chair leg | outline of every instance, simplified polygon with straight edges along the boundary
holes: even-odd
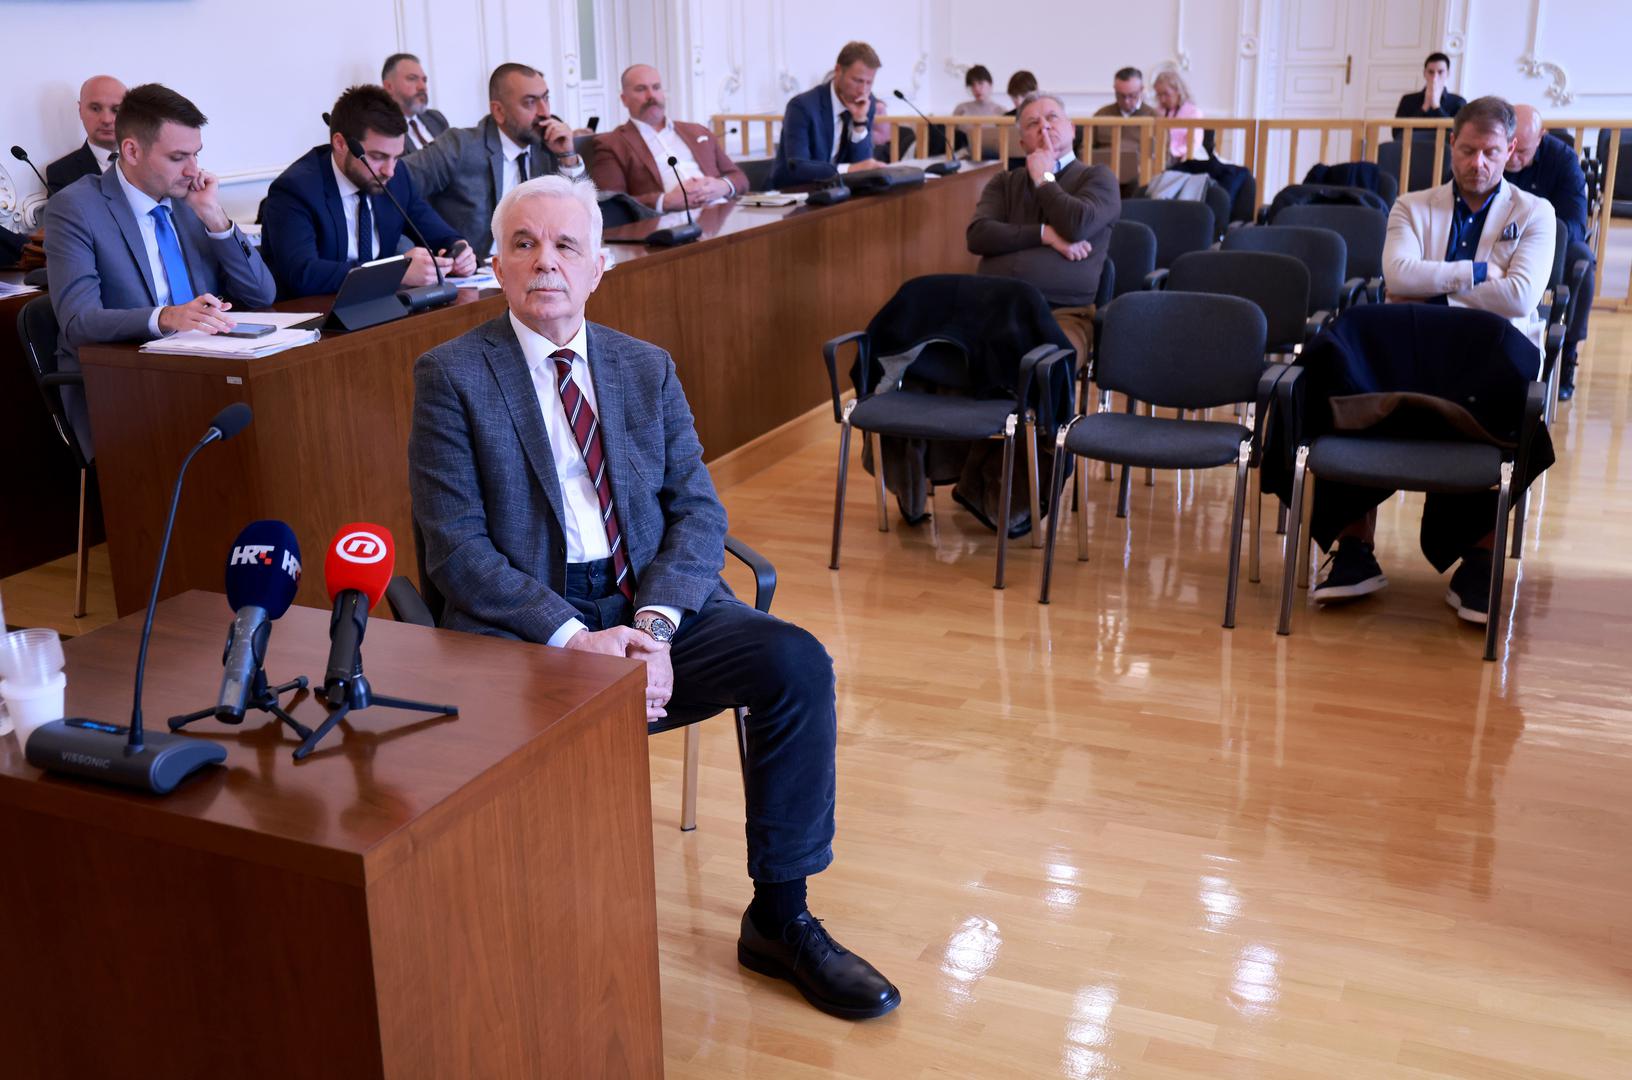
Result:
[[[76,585],[74,618],[83,618],[87,612],[88,572],[89,544],[87,506],[89,469],[80,469],[80,479],[78,529],[76,557]]]
[[[1302,546],[1299,550],[1298,581],[1299,588],[1308,589],[1313,578],[1316,557],[1312,535],[1312,511],[1314,499],[1312,489],[1316,479],[1312,473],[1305,473],[1305,488],[1298,523],[1302,539]]]
[[[1005,566],[1012,493],[1012,474],[1015,438],[1019,419],[1011,414],[1005,426],[999,513],[996,520],[998,539],[997,558],[994,588],[1000,590],[1005,587]]]
[[[1131,480],[1132,476],[1130,467],[1124,464],[1121,469],[1119,490],[1116,514],[1117,518],[1127,518],[1131,492]]]
[[[1287,530],[1288,508],[1286,503],[1278,501],[1277,509],[1276,528],[1276,534],[1284,536]]]
[[[1251,544],[1249,566],[1249,581],[1255,584],[1261,582],[1261,535],[1263,495],[1262,490],[1262,476],[1261,469],[1255,473],[1253,484],[1254,495],[1251,528]]]
[[[889,528],[884,471],[881,453],[882,438],[875,439],[872,432],[864,432],[864,439],[873,459],[877,476],[877,501],[880,532],[888,532]]]
[[[1039,451],[1035,420],[1027,421],[1029,473],[1031,528],[1032,548],[1041,549],[1044,543],[1041,520],[1039,484]],[[1056,512],[1058,504],[1051,501],[1050,517]]]
[[[1155,468],[1147,467],[1145,471],[1145,487],[1153,487],[1155,483]],[[1152,404],[1146,405],[1146,414],[1153,419],[1156,415],[1156,407]]]
[[[1513,462],[1504,462],[1502,466],[1498,502],[1486,626],[1486,641],[1484,657],[1485,661],[1494,661],[1501,617],[1501,606],[1505,572],[1506,536],[1514,471]]]
[[[734,710],[734,723],[739,759],[739,763],[745,795],[747,795],[747,779],[748,769],[746,724],[750,712],[747,708],[739,707]]]
[[[1302,561],[1300,531],[1308,451],[1308,447],[1298,447],[1295,461],[1288,530],[1283,549],[1283,580],[1281,594],[1281,607],[1277,633],[1283,635],[1290,635],[1297,564]]]
[[[1052,569],[1056,546],[1059,516],[1058,509],[1063,492],[1065,465],[1068,452],[1065,448],[1065,428],[1057,434],[1053,469],[1051,475],[1051,507],[1057,508],[1049,514],[1039,603],[1044,604],[1049,603]],[[1087,464],[1085,460],[1079,472],[1085,472]],[[1082,515],[1079,509],[1079,520]]]
[[[1088,533],[1087,529],[1088,503],[1088,478],[1089,463],[1088,459],[1083,459],[1082,466],[1078,471],[1079,508],[1076,521],[1077,537],[1076,561],[1083,562],[1088,560]]]
[[[682,789],[682,804],[680,830],[688,832],[696,829],[696,815],[700,742],[699,725],[694,723],[687,726],[684,730],[684,759]]]
[[[1251,447],[1250,441],[1242,441],[1239,450],[1231,522],[1231,532],[1225,612],[1223,626],[1227,629],[1234,629],[1240,560],[1240,553]]]
[[[840,569],[840,547],[843,528],[849,449],[852,428],[848,422],[842,422],[840,439],[830,563],[830,569],[835,570]]]
[[[1514,560],[1522,560],[1522,551],[1527,512],[1528,496],[1528,490],[1520,492],[1514,504],[1513,525],[1513,536],[1510,555]]]

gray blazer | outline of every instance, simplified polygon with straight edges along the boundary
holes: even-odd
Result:
[[[496,122],[488,115],[476,127],[450,129],[435,138],[429,146],[402,159],[420,192],[452,229],[471,243],[479,258],[486,258],[492,251],[491,217],[500,194],[505,160]],[[529,178],[558,173],[558,157],[541,145],[533,146],[529,155]]]
[[[85,344],[149,339],[149,319],[157,304],[157,295],[140,228],[118,179],[117,166],[98,176],[85,176],[48,200],[44,220],[49,293],[59,325],[58,364],[63,372],[79,371],[78,350]],[[181,201],[172,202],[172,219],[196,294],[211,293],[244,310],[266,309],[273,302],[277,286],[260,256],[235,225],[230,236],[212,240],[197,215]],[[88,460],[92,456],[88,414],[81,395],[66,387],[63,400]]]
[[[577,612],[563,597],[567,564],[561,489],[534,384],[507,313],[421,356],[415,364],[415,398],[409,446],[410,487],[415,518],[422,530],[426,572],[446,599],[443,627],[545,642]],[[722,584],[727,517],[702,460],[701,445],[671,357],[658,347],[591,322],[588,327],[588,355],[616,512],[636,582],[636,607],[656,604],[696,613]]]
[[[428,108],[418,116],[419,122],[434,140],[448,130],[450,125],[444,115],[438,110]],[[415,140],[412,126],[410,126],[405,139],[404,156],[424,147]]]

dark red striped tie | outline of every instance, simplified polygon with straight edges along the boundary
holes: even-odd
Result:
[[[635,596],[634,583],[614,510],[610,480],[607,472],[598,418],[572,377],[572,362],[575,355],[571,350],[561,349],[552,354],[557,369],[559,394],[576,441],[580,449],[597,496],[615,573],[618,590],[633,603]]]

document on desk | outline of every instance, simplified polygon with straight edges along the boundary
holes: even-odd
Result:
[[[141,346],[140,352],[231,359],[247,359],[260,358],[317,341],[320,336],[319,331],[292,329],[293,324],[322,317],[320,313],[244,312],[231,312],[235,321],[278,326],[276,331],[257,338],[237,338],[194,331],[186,331],[151,341]]]
[[[0,299],[16,296],[32,294],[40,291],[37,287],[0,281]]]

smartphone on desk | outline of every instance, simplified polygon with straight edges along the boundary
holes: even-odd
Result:
[[[262,337],[272,333],[277,329],[274,325],[245,322],[238,322],[231,331],[225,331],[223,336],[234,338],[243,338],[252,339]]]

